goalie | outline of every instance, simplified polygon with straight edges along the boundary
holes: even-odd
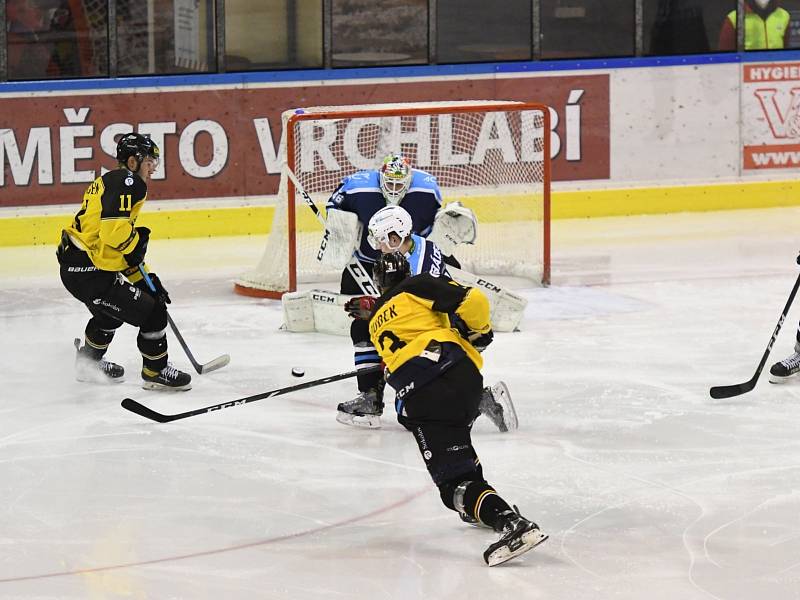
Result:
[[[349,295],[361,295],[375,292],[371,279],[373,267],[381,251],[370,244],[367,227],[373,216],[385,207],[402,207],[411,219],[410,230],[424,238],[433,233],[436,239],[443,239],[447,247],[440,261],[459,266],[451,254],[460,236],[470,243],[474,241],[476,229],[475,217],[469,209],[459,206],[442,208],[442,197],[436,178],[427,172],[412,168],[407,160],[401,154],[393,153],[385,157],[379,169],[355,173],[345,178],[329,199],[326,206],[327,211],[326,228],[317,258],[325,265],[343,269],[339,293]],[[349,325],[356,368],[362,370],[380,363],[380,358],[369,338],[367,322],[356,319]],[[358,376],[358,394],[352,402],[342,405],[359,405],[364,402],[382,406],[384,384],[379,372]],[[471,223],[456,227],[464,218]],[[457,211],[458,216],[448,214]]]

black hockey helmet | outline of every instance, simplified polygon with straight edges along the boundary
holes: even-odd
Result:
[[[410,274],[410,266],[405,256],[401,253],[397,252],[381,254],[374,268],[373,272],[376,283],[382,293],[392,288],[407,278]]]
[[[127,165],[128,158],[132,156],[137,158],[137,162],[141,164],[145,157],[150,157],[158,160],[161,154],[156,143],[148,136],[136,133],[130,133],[122,136],[119,140],[117,144],[116,158],[119,163]]]

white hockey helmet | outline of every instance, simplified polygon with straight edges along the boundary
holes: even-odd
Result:
[[[368,224],[368,242],[373,249],[379,250],[383,242],[390,250],[394,251],[398,249],[402,243],[412,232],[412,219],[409,213],[402,207],[395,205],[388,205],[375,213],[371,218]],[[400,238],[400,242],[395,245],[391,244],[390,233],[394,233]]]
[[[402,199],[410,186],[412,178],[412,170],[408,160],[398,153],[391,153],[385,157],[379,170],[380,178],[380,188],[386,200],[393,204],[398,204]]]

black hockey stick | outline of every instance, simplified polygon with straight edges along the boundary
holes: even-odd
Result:
[[[721,399],[728,398],[746,393],[750,391],[754,388],[767,360],[773,345],[777,337],[786,317],[800,285],[800,275],[798,275],[785,306],[753,377],[748,381],[743,383],[725,386],[717,386],[710,388],[710,394],[713,399]]]
[[[353,279],[359,286],[365,295],[380,296],[376,286],[372,278],[359,260],[354,254],[348,263],[347,268]],[[326,220],[322,213],[308,193],[303,188],[296,176],[288,167],[286,171],[294,186],[296,191],[303,197],[305,203],[312,211],[323,226],[326,227]]]
[[[167,319],[172,330],[197,373],[204,374],[221,368],[227,365],[230,361],[230,356],[226,354],[220,356],[207,363],[202,364],[197,361],[191,352],[186,342],[168,312]],[[141,263],[140,263],[139,269],[146,283],[152,292],[156,292],[155,286]]]
[[[186,412],[169,415],[159,413],[130,398],[126,398],[121,402],[122,407],[141,416],[160,423],[165,423],[248,403],[264,399],[345,379],[354,377],[358,375],[379,371],[382,367],[378,365],[360,370],[355,370],[269,391],[227,402],[196,409]]]

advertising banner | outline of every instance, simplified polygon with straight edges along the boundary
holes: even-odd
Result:
[[[800,63],[775,63],[761,64],[755,63],[743,65],[742,98],[742,139],[743,169],[748,170],[779,169],[797,168],[800,164]]]
[[[281,133],[281,112],[298,107],[427,101],[476,100],[519,100],[546,104],[553,109],[552,155],[555,180],[572,181],[609,178],[609,74],[459,78],[392,81],[322,81],[299,84],[204,86],[192,89],[137,88],[133,90],[106,89],[72,94],[34,93],[21,96],[0,95],[0,207],[69,204],[79,204],[84,188],[105,170],[115,168],[115,141],[120,134],[132,131],[149,134],[162,150],[162,159],[151,186],[151,197],[158,200],[263,197],[277,192],[280,166],[277,156]]]

